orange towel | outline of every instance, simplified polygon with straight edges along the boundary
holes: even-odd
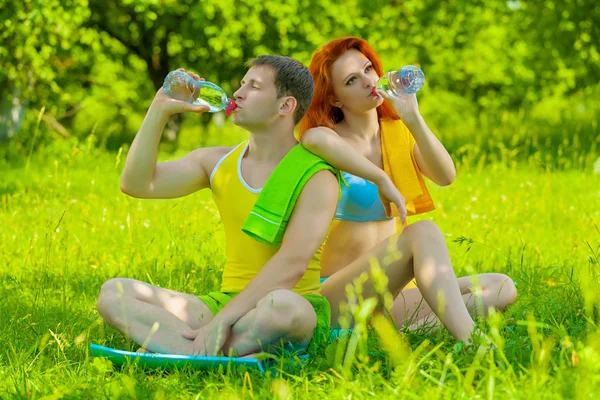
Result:
[[[400,120],[380,119],[382,152],[384,170],[401,193],[405,197],[408,216],[427,212],[436,209],[427,187],[419,170],[414,155],[415,140],[406,125]],[[384,205],[387,217],[399,217],[398,208],[393,204],[388,203]]]

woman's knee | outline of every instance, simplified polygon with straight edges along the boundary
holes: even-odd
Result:
[[[311,336],[316,324],[316,315],[314,310],[309,302],[301,296],[288,290],[276,290],[271,292],[257,304],[256,326],[259,330],[268,329],[272,335],[288,338],[290,341],[301,340]]]
[[[406,227],[403,232],[404,233],[411,236],[414,236],[420,239],[425,236],[443,237],[441,230],[435,222],[428,220],[422,220],[411,224]]]
[[[486,277],[483,290],[487,291],[498,300],[497,308],[503,309],[516,301],[517,293],[516,287],[512,279],[504,274],[495,273],[491,274],[486,274]]]
[[[429,246],[435,243],[439,243],[444,241],[442,233],[437,225],[431,221],[424,220],[422,221],[418,221],[407,226],[403,231],[396,233],[388,238],[385,242],[385,249],[386,253],[390,251],[390,248],[394,248],[398,250],[403,254],[403,258],[411,258],[416,251],[424,245]]]
[[[415,251],[423,246],[432,246],[445,245],[445,240],[443,234],[437,224],[432,221],[426,220],[422,220],[409,225],[408,225],[401,234],[406,236],[410,243],[410,247]]]

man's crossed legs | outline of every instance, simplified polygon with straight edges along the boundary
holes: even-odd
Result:
[[[206,304],[196,296],[154,286],[144,282],[123,278],[115,278],[104,283],[97,303],[98,310],[107,323],[114,327],[140,345],[153,352],[188,355],[194,354],[194,341],[183,336],[183,332],[195,330],[205,326],[210,323],[214,316]],[[288,290],[274,290],[258,302],[255,307],[232,326],[230,334],[222,349],[225,355],[243,356],[262,351],[268,351],[272,348],[280,348],[281,344],[292,344],[297,349],[306,348],[310,343],[317,324],[317,315],[311,303],[303,296]]]

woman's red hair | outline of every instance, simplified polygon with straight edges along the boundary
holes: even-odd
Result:
[[[383,75],[382,63],[379,57],[366,40],[355,37],[345,37],[334,39],[317,50],[312,57],[309,68],[314,80],[314,94],[312,102],[306,114],[300,122],[298,134],[302,135],[307,129],[323,126],[333,129],[335,124],[343,120],[343,113],[340,109],[331,105],[330,100],[334,95],[331,73],[332,64],[343,54],[350,49],[356,49],[371,61],[374,69],[379,76]],[[377,109],[378,118],[400,119],[395,110],[388,102],[383,102]]]

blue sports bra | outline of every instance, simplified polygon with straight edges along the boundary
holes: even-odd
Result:
[[[371,182],[343,171],[342,175],[348,184],[348,186],[342,185],[342,195],[338,204],[335,218],[338,220],[360,222],[389,220],[394,219],[386,216],[384,207],[379,195],[377,186]]]

